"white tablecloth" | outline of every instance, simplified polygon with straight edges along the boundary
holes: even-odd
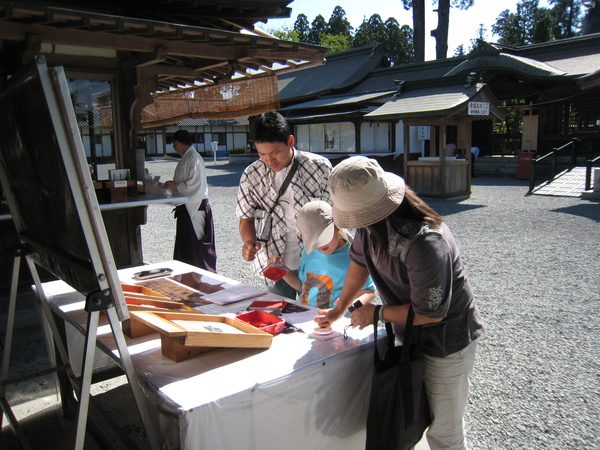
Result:
[[[160,349],[160,338],[158,334],[127,340],[130,355],[149,404],[152,418],[160,429],[163,448],[202,449],[342,449],[364,449],[366,416],[370,389],[373,345],[371,326],[363,331],[348,329],[348,340],[340,336],[327,340],[315,340],[300,332],[275,336],[269,349],[220,349],[177,363],[163,356]],[[69,352],[72,365],[76,370],[81,364],[87,315],[83,310],[83,297],[60,280],[43,284],[44,293],[53,309],[66,319]],[[112,363],[107,356],[116,346],[106,319],[98,328],[98,342],[103,352],[96,352],[96,368]],[[252,300],[273,299],[273,293],[221,307],[199,307],[206,313],[243,311]],[[146,269],[168,267],[174,270],[174,274],[201,270],[176,260],[142,267]],[[119,279],[130,284],[133,274],[141,267],[119,270]],[[341,332],[350,321],[342,318],[333,328]],[[237,283],[230,279],[222,278],[228,283]]]

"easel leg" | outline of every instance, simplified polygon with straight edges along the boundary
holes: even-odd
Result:
[[[81,386],[78,394],[79,404],[75,450],[83,449],[85,440],[85,434],[89,407],[91,383],[94,364],[94,358],[96,346],[97,331],[100,311],[88,312],[87,332],[85,342],[84,358],[82,363],[83,365],[81,372],[82,373]]]
[[[152,449],[159,450],[159,442],[156,428],[152,424],[145,398],[138,381],[122,330],[115,308],[111,307],[106,312],[108,316],[115,341],[116,342],[122,367],[126,375],[137,405],[145,430],[147,439]]]
[[[12,339],[14,328],[14,319],[16,308],[16,304],[21,256],[15,256],[14,261],[10,294],[6,333],[1,376],[0,381],[0,403],[10,425],[18,439],[21,446],[25,449],[30,449],[29,444],[16,419],[6,399],[7,382],[9,374],[10,358],[10,354],[12,346]],[[4,415],[2,418],[0,425],[2,425]]]

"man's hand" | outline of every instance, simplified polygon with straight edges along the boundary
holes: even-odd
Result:
[[[256,254],[261,248],[261,243],[259,242],[249,240],[245,242],[242,248],[242,254],[243,258],[247,261],[254,261]]]

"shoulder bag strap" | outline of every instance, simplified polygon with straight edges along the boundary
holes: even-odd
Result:
[[[401,359],[404,362],[408,361],[410,346],[412,339],[412,329],[415,315],[411,304],[409,308],[404,336],[403,338],[402,353]],[[377,346],[379,311],[382,305],[377,305],[375,308],[373,317],[374,335],[375,346],[374,359],[377,364],[381,359]],[[390,322],[386,322],[386,331],[388,339],[387,345],[389,351],[395,347],[395,337],[393,331],[392,325]]]
[[[291,167],[278,192],[278,194],[274,204],[269,213],[272,214],[273,211],[278,202],[279,199],[283,194],[285,192],[299,165],[300,158],[300,154],[295,150],[295,156]]]

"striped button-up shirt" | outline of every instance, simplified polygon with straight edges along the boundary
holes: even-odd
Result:
[[[285,237],[289,227],[285,222],[283,208],[275,202],[278,196],[278,192],[273,185],[275,174],[270,168],[259,159],[245,169],[240,180],[240,184],[237,198],[236,215],[237,219],[253,219],[255,210],[262,209],[268,212],[272,210],[272,226],[269,241],[263,244],[254,261],[255,274],[259,275],[268,264],[270,257],[283,255],[285,248]],[[294,149],[295,155],[300,154],[299,165],[288,187],[292,189],[294,202],[294,208],[296,215],[305,203],[315,200],[322,200],[330,202],[329,194],[327,190],[327,182],[332,166],[329,160],[319,155]],[[274,284],[271,280],[267,279],[269,286]]]

